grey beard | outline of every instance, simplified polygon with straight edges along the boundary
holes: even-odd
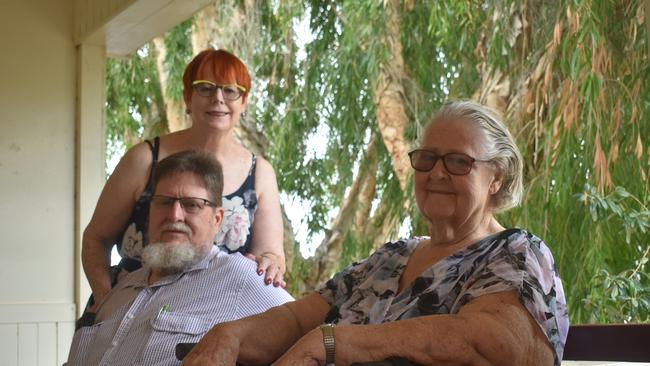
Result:
[[[178,244],[169,244],[157,242],[150,243],[144,247],[142,254],[142,261],[144,266],[154,271],[160,272],[165,275],[180,273],[190,268],[203,259],[209,252],[211,246],[197,246],[189,242]]]

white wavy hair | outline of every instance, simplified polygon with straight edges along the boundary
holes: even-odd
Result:
[[[491,161],[500,171],[503,176],[503,182],[499,191],[494,195],[492,205],[494,212],[503,212],[520,204],[523,194],[523,158],[511,134],[497,111],[473,101],[466,100],[446,102],[427,125],[422,136],[423,139],[432,125],[442,121],[450,122],[459,121],[467,121],[477,127],[485,138],[482,142],[486,154],[483,158]]]

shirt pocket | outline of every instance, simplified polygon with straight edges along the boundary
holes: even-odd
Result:
[[[199,317],[195,315],[181,313],[179,312],[162,312],[151,321],[152,328],[157,331],[169,333],[179,333],[191,335],[203,335],[212,327],[213,323],[211,319]]]

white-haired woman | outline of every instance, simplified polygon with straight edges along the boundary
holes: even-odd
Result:
[[[387,243],[364,261],[352,265],[337,274],[312,295],[253,317],[215,327],[190,354],[184,365],[233,365],[236,359],[247,364],[264,364],[276,361],[275,365],[312,364],[331,364],[344,365],[402,357],[416,364],[521,365],[560,365],[568,327],[568,319],[562,285],[549,250],[540,238],[522,229],[506,229],[495,219],[494,214],[517,205],[522,197],[522,159],[511,135],[495,112],[470,100],[445,104],[425,130],[420,147],[408,154],[415,172],[414,183],[417,206],[427,221],[429,236]]]

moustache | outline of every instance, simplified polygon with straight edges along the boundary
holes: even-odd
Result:
[[[173,222],[175,223],[170,223],[165,225],[162,227],[162,231],[173,231],[182,232],[190,236],[193,234],[192,230],[187,224],[180,222]]]

